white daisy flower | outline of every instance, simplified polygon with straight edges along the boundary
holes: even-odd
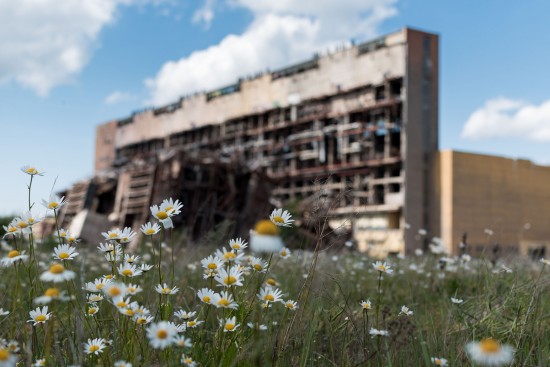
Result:
[[[279,251],[280,258],[286,259],[290,257],[291,253],[289,249],[285,247]]]
[[[243,273],[238,267],[234,266],[229,269],[229,273],[225,268],[220,268],[214,280],[218,282],[222,286],[226,287],[237,286],[243,286],[242,279]]]
[[[128,284],[127,287],[127,293],[131,295],[135,295],[143,291],[142,287],[138,285],[130,284]]]
[[[95,303],[100,302],[104,300],[104,296],[102,294],[98,294],[92,293],[87,295],[87,302],[90,303]]]
[[[16,340],[11,340],[7,343],[7,347],[9,351],[13,353],[17,353],[20,349],[19,344]]]
[[[150,209],[152,214],[156,219],[160,221],[165,229],[169,228],[173,228],[173,223],[171,218],[171,212],[169,212],[165,209],[170,206],[164,203],[159,206],[155,205],[151,206]]]
[[[433,357],[432,356],[431,361],[434,365],[441,366],[448,366],[448,361],[446,359],[438,357]]]
[[[221,291],[223,292],[213,294],[212,297],[211,304],[219,308],[226,308],[235,309],[239,308],[237,303],[233,301],[233,297],[226,291]]]
[[[114,363],[114,367],[132,367],[132,364],[123,360],[119,360],[121,361],[117,361]]]
[[[48,306],[45,306],[42,308],[39,307],[34,310],[31,310],[29,313],[31,319],[26,322],[33,322],[35,326],[40,323],[44,323],[50,319],[51,313],[48,313]]]
[[[116,228],[117,229],[110,230],[106,232],[103,232],[101,233],[103,237],[107,240],[116,241],[120,240],[122,235],[122,231],[120,229]]]
[[[542,263],[545,265],[550,265],[550,260],[543,258],[541,258],[540,261]]]
[[[201,260],[201,264],[203,268],[209,270],[213,271],[217,270],[222,267],[223,267],[224,261],[216,256],[212,255],[209,256]]]
[[[31,230],[31,225],[25,220],[19,217],[17,217],[12,220],[11,225],[16,227],[19,228],[21,233],[26,234],[30,234]]]
[[[47,201],[43,199],[42,198],[41,204],[47,208],[45,209],[53,210],[57,210],[61,208],[65,203],[64,197],[60,197],[56,194],[52,194]]]
[[[181,208],[183,208],[183,204],[178,200],[175,200],[175,201],[171,198],[167,199],[166,199],[161,203],[161,207],[163,207],[166,212],[171,216],[173,216],[177,215],[181,213]]]
[[[252,268],[256,271],[261,273],[265,273],[267,270],[269,265],[268,262],[263,260],[263,259],[256,257],[250,256],[249,259],[249,263]]]
[[[96,314],[99,310],[99,306],[97,304],[93,303],[88,306],[86,313],[87,316],[92,316]]]
[[[100,252],[107,253],[114,252],[119,245],[116,245],[112,243],[100,243],[98,247],[97,247]]]
[[[142,270],[141,270],[134,265],[128,264],[130,263],[126,263],[124,264],[120,264],[117,269],[120,275],[122,275],[126,277],[133,277],[138,276],[142,274]]]
[[[186,336],[180,335],[175,338],[174,343],[176,345],[183,348],[190,348],[192,347],[192,343],[191,339],[184,337]]]
[[[102,352],[105,347],[106,349],[106,340],[102,338],[95,338],[93,339],[88,339],[87,343],[84,343],[84,352],[87,354],[93,354],[98,355]]]
[[[178,333],[176,325],[171,322],[165,321],[161,321],[150,325],[147,329],[147,336],[149,340],[151,346],[156,349],[164,349],[174,344],[176,338]]]
[[[233,317],[222,319],[220,319],[220,325],[223,329],[224,332],[232,332],[236,330],[239,326],[240,325],[236,323],[236,318],[235,316]]]
[[[280,208],[278,209],[274,209],[269,218],[275,225],[280,226],[291,227],[294,220],[291,219],[291,214],[286,210],[282,211],[284,210]]]
[[[39,176],[43,176],[44,174],[44,172],[40,172],[36,167],[28,165],[25,165],[20,168],[22,172],[32,176],[38,175]]]
[[[296,301],[290,300],[286,300],[288,301],[284,301],[284,303],[285,307],[289,310],[296,311],[294,310],[298,309],[298,305]]]
[[[141,264],[140,267],[140,271],[141,269],[144,273],[152,269],[154,267],[151,265],[145,264]]]
[[[452,297],[450,298],[452,303],[456,304],[460,304],[464,302],[462,299],[459,299],[457,298]]]
[[[21,234],[22,233],[20,228],[15,225],[14,222],[12,222],[7,225],[9,226],[3,226],[4,229],[6,233],[4,234],[3,238],[10,235],[15,236],[17,236]]]
[[[112,281],[111,281],[107,283],[102,287],[102,290],[106,296],[113,298],[118,297],[124,297],[127,293],[127,287],[124,283]]]
[[[94,280],[94,282],[87,282],[83,288],[84,289],[89,292],[101,292],[104,286],[108,284],[111,280],[103,278],[98,278]]]
[[[378,261],[372,264],[375,270],[380,271],[378,272],[383,273],[392,274],[393,272],[390,265],[385,262]]]
[[[251,329],[262,331],[264,331],[268,329],[266,325],[256,323],[252,323],[250,322],[246,325]]]
[[[75,248],[67,244],[61,244],[54,248],[54,259],[61,260],[72,260],[77,256],[79,255]]]
[[[246,241],[244,239],[240,238],[234,238],[236,239],[231,239],[229,242],[229,247],[230,247],[234,250],[238,251],[242,251],[244,249],[248,247],[248,245]]]
[[[140,228],[140,229],[144,235],[148,236],[152,236],[160,231],[161,228],[159,224],[157,223],[153,223],[149,222],[145,224],[143,224]]]
[[[282,302],[282,293],[279,289],[268,286],[260,290],[259,294],[257,294],[257,296],[261,301],[274,303],[275,302]]]
[[[120,309],[122,308],[123,309],[129,307],[130,307],[131,303],[132,303],[130,297],[123,298],[125,297],[121,296],[117,296],[119,297],[114,297],[112,300],[113,305]]]
[[[188,328],[194,328],[203,323],[205,321],[200,321],[197,319],[193,319],[195,320],[189,320],[185,323],[185,327]]]
[[[124,257],[124,262],[130,264],[132,264],[136,262],[140,259],[140,256],[136,255],[129,254],[125,254]]]
[[[368,301],[362,301],[360,302],[361,306],[364,310],[370,310],[372,309],[372,305],[370,300],[366,300]]]
[[[130,227],[125,227],[120,233],[120,237],[119,241],[121,244],[125,244],[130,242],[135,238],[136,234]]]
[[[369,333],[372,337],[379,336],[388,336],[389,334],[390,333],[386,330],[380,330],[373,328],[372,327],[369,331]]]
[[[242,252],[238,253],[236,253],[231,250],[226,250],[224,246],[221,250],[216,250],[215,256],[220,259],[224,261],[226,263],[228,262],[241,263],[243,259],[244,255]]]
[[[43,296],[42,296],[35,298],[34,303],[39,304],[48,304],[54,300],[60,299],[58,300],[66,301],[70,299],[70,298],[65,296],[65,292],[61,292],[58,288],[54,287],[46,289],[46,290]]]
[[[492,338],[482,339],[480,342],[472,342],[467,344],[465,349],[469,356],[475,363],[486,366],[498,366],[507,365],[513,362],[515,350],[511,345],[501,344]]]
[[[196,312],[188,312],[184,310],[179,310],[174,313],[174,316],[186,321],[192,318],[196,315]]]
[[[283,242],[279,236],[279,228],[269,220],[260,220],[256,225],[253,231],[250,231],[250,247],[253,252],[257,252],[274,253],[280,251],[284,246]]]
[[[208,304],[212,304],[213,298],[214,300],[215,293],[214,291],[207,288],[201,288],[197,293],[198,298],[203,302]]]
[[[188,367],[197,367],[198,365],[191,357],[187,356],[184,354],[183,353],[180,362]]]
[[[40,276],[40,280],[48,282],[49,281],[56,283],[62,282],[74,279],[76,275],[75,271],[67,270],[62,264],[53,263],[49,269]]]
[[[411,316],[415,313],[412,311],[407,307],[403,305],[401,308],[399,315],[402,315]]]
[[[0,346],[0,366],[5,367],[15,367],[17,362],[17,356],[13,353],[10,352],[8,348],[4,346]]]
[[[172,295],[177,293],[179,290],[180,289],[176,287],[170,288],[168,286],[165,282],[163,285],[159,284],[155,287],[156,292],[160,294],[168,295]]]
[[[154,319],[154,317],[150,315],[135,315],[133,318],[133,319],[137,324],[141,325],[145,325],[151,323]]]
[[[25,254],[25,251],[20,252],[16,250],[10,250],[12,251],[8,252],[7,256],[1,259],[0,262],[1,266],[6,268],[11,266],[15,263],[19,261],[23,261],[27,259],[28,257],[29,256]]]

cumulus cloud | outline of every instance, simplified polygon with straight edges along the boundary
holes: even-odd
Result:
[[[134,96],[128,93],[123,92],[119,91],[114,91],[106,97],[104,103],[108,105],[111,105],[120,103],[128,101],[134,99]]]
[[[501,97],[489,100],[483,106],[472,113],[462,129],[461,137],[469,139],[476,139],[502,137],[518,137],[541,142],[546,142],[550,141],[550,99],[538,105],[536,105],[523,101]]]
[[[250,10],[255,18],[242,34],[226,36],[220,43],[203,50],[196,51],[180,59],[166,62],[155,76],[146,80],[146,84],[150,91],[152,104],[164,104],[175,100],[182,95],[200,90],[213,89],[236,81],[238,77],[265,70],[277,68],[309,58],[316,52],[341,42],[359,38],[370,38],[378,34],[377,29],[381,22],[397,13],[394,0],[261,0],[227,0],[229,4]]]

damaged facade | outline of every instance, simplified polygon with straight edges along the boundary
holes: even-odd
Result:
[[[330,227],[344,229],[360,248],[380,255],[412,250],[423,246],[405,226],[416,229],[433,227],[436,219],[431,214],[434,201],[431,185],[433,161],[438,149],[438,36],[406,28],[372,41],[352,46],[285,68],[238,81],[234,84],[209,92],[188,96],[166,106],[137,112],[126,118],[106,123],[97,128],[94,178],[77,184],[66,192],[69,203],[63,213],[63,223],[82,235],[112,226],[139,226],[148,219],[150,205],[170,196],[182,200],[185,207],[182,218],[187,228],[195,234],[202,233],[226,218],[235,221],[242,236],[258,217],[264,217],[276,205],[311,202],[322,181],[322,196],[338,201],[331,211]]]

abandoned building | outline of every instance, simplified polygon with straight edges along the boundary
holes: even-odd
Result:
[[[422,245],[415,237],[415,231],[405,229],[433,228],[437,219],[433,214],[432,167],[438,148],[438,35],[406,28],[371,41],[346,47],[285,68],[238,80],[232,85],[182,98],[169,105],[137,112],[123,119],[108,122],[97,127],[94,178],[76,184],[65,193],[69,202],[63,213],[63,222],[85,238],[88,229],[100,226],[138,226],[148,219],[150,205],[170,196],[183,200],[186,215],[182,220],[190,231],[198,234],[224,219],[235,220],[242,236],[259,216],[265,216],[276,205],[298,205],[309,202],[320,193],[326,198],[336,201],[331,208],[329,224],[332,229],[343,232],[361,248],[380,255],[412,250]]]

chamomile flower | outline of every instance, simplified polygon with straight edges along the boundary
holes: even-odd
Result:
[[[219,308],[225,308],[236,309],[238,308],[238,304],[233,301],[233,297],[227,291],[223,291],[223,292],[213,294],[212,297],[211,304]]]
[[[28,257],[29,256],[25,254],[25,251],[20,252],[16,250],[12,250],[8,252],[7,256],[3,258],[0,260],[0,264],[4,267],[9,267],[13,265],[15,263],[19,261],[23,261],[27,259]]]
[[[58,288],[54,287],[53,287],[46,289],[46,290],[44,294],[45,295],[35,298],[34,303],[39,304],[48,304],[54,300],[61,300],[66,301],[70,299],[70,298],[65,296],[63,291],[62,293]]]
[[[195,320],[189,320],[185,322],[185,327],[188,328],[194,328],[203,323],[205,321],[200,321],[197,319],[193,319]]]
[[[120,240],[122,235],[122,231],[120,229],[116,228],[117,229],[110,230],[106,232],[103,232],[101,233],[103,237],[107,240],[116,241]]]
[[[56,194],[52,194],[49,198],[50,199],[46,200],[42,199],[41,204],[46,207],[46,209],[53,210],[59,210],[65,203],[64,197],[60,197]]]
[[[215,271],[222,267],[224,263],[224,261],[216,256],[212,255],[209,256],[201,260],[201,264],[203,268],[208,270]]]
[[[190,348],[192,347],[192,343],[191,339],[187,338],[186,338],[182,335],[175,337],[174,344],[177,345],[179,347],[186,348]]]
[[[114,297],[112,300],[113,305],[120,309],[123,309],[129,307],[131,304],[130,296],[125,298],[121,296],[117,296],[119,297]]]
[[[136,235],[136,234],[130,227],[125,227],[120,233],[119,243],[124,244],[128,243],[133,240]]]
[[[148,236],[152,236],[160,231],[161,228],[159,224],[157,223],[153,223],[149,222],[145,224],[143,224],[140,228],[140,229],[144,235]]]
[[[152,269],[154,267],[151,265],[145,264],[141,264],[140,267],[140,271],[141,269],[144,273]]]
[[[168,207],[169,209],[169,205],[165,203],[161,203],[160,207],[156,205],[151,206],[150,209],[153,216],[160,221],[165,229],[169,228],[173,228],[173,223],[171,218],[172,214],[172,211],[168,211],[166,208]]]
[[[102,290],[106,296],[113,298],[118,297],[124,297],[127,293],[127,287],[124,283],[112,281],[111,281],[107,283],[102,288]]]
[[[363,310],[367,310],[367,311],[372,309],[372,305],[370,300],[366,300],[368,301],[361,301],[361,303],[360,303]]]
[[[250,247],[253,252],[259,252],[274,253],[280,251],[284,246],[282,241],[279,235],[279,228],[269,220],[260,220],[255,226],[254,230],[250,232]]]
[[[165,349],[173,344],[178,333],[176,325],[171,322],[165,321],[161,321],[155,324],[151,324],[148,328],[146,333],[150,344],[153,348],[158,349]]]
[[[291,227],[294,220],[291,219],[291,214],[286,210],[282,211],[284,210],[280,208],[278,209],[274,209],[270,216],[270,220],[276,225],[278,226]]]
[[[92,316],[96,314],[99,310],[99,306],[95,303],[93,303],[88,306],[86,313],[87,316]]]
[[[482,339],[480,342],[472,342],[467,344],[465,349],[469,356],[475,363],[486,366],[501,366],[510,364],[514,358],[515,349],[511,346],[506,344],[502,344],[492,338]]]
[[[180,289],[176,287],[170,288],[165,282],[163,285],[159,284],[155,287],[155,291],[160,294],[168,295],[172,295],[177,293],[179,290]]]
[[[215,256],[220,259],[226,263],[241,263],[244,256],[243,252],[237,253],[236,253],[230,250],[226,250],[225,247],[220,250],[216,250]]]
[[[127,287],[127,294],[131,295],[135,295],[139,293],[143,290],[141,286],[132,284],[128,284]]]
[[[372,337],[379,336],[388,336],[389,334],[390,333],[386,330],[380,330],[373,328],[372,327],[369,331],[369,333]]]
[[[282,302],[282,293],[279,289],[268,286],[262,289],[261,288],[259,293],[257,296],[261,301],[274,303],[275,302]]]
[[[203,302],[208,304],[212,304],[213,298],[214,300],[215,293],[214,291],[207,288],[201,288],[197,293],[197,297]]]
[[[272,278],[267,278],[265,282],[265,284],[269,286],[276,287],[280,286],[280,283],[276,280]]]
[[[233,317],[222,319],[220,319],[220,325],[223,329],[224,332],[232,332],[236,330],[239,326],[236,321],[236,317],[235,316]]]
[[[282,259],[286,259],[290,257],[291,253],[289,249],[285,247],[279,251],[279,254]]]
[[[404,306],[402,306],[400,311],[399,315],[411,316],[415,313],[408,308],[409,307]]]
[[[51,313],[48,313],[48,306],[45,306],[42,308],[39,307],[34,310],[30,310],[29,314],[31,318],[26,322],[33,322],[35,326],[40,323],[44,323],[50,319]]]
[[[14,222],[11,222],[7,225],[9,226],[3,226],[4,229],[6,233],[4,234],[3,238],[10,235],[14,236],[18,236],[22,233],[20,228],[15,225]]]
[[[84,352],[87,354],[93,354],[98,355],[102,352],[105,347],[106,349],[106,340],[102,338],[95,338],[93,339],[88,339],[87,343],[84,343]]]
[[[108,284],[108,283],[112,281],[104,278],[98,278],[94,280],[94,282],[87,282],[83,288],[84,289],[89,292],[101,292],[104,286]]]
[[[243,272],[233,265],[228,272],[225,268],[220,268],[214,280],[218,282],[222,286],[226,287],[237,286],[243,286],[242,280]]]
[[[75,248],[67,244],[61,244],[54,248],[54,259],[61,260],[72,260],[77,256],[79,255]]]
[[[34,175],[43,176],[44,174],[44,172],[40,172],[36,167],[28,165],[25,165],[20,168],[22,172],[23,172],[31,176],[36,176]]]
[[[249,259],[249,263],[252,269],[257,272],[261,273],[265,273],[267,270],[269,266],[268,262],[256,257],[250,256]]]
[[[15,367],[17,362],[17,357],[14,353],[10,352],[8,348],[4,346],[0,346],[0,366],[3,367]]]
[[[92,293],[87,295],[87,302],[90,303],[95,303],[100,302],[104,300],[104,296],[101,294]]]
[[[120,244],[116,244],[115,248],[114,246],[114,251],[108,252],[105,253],[105,259],[109,262],[117,262],[121,260],[123,252],[122,250],[122,246]]]
[[[123,360],[121,360],[114,363],[114,367],[132,367],[132,364]]]
[[[385,262],[378,261],[372,264],[375,270],[380,271],[378,272],[383,273],[392,274],[393,272],[390,265]]]
[[[138,276],[142,274],[142,271],[134,265],[128,264],[130,263],[126,263],[124,264],[120,264],[117,269],[119,273],[120,274],[126,277],[133,277]]]
[[[288,301],[284,301],[285,308],[289,310],[294,311],[297,309],[298,309],[298,305],[296,301],[290,300],[286,300]]]
[[[240,238],[234,238],[236,239],[231,239],[229,242],[229,248],[230,246],[233,250],[240,251],[241,251],[248,247],[248,245],[246,241],[244,239]]]
[[[30,233],[31,225],[25,220],[19,217],[15,217],[11,223],[11,224],[16,227],[24,234],[28,234]]]
[[[126,254],[124,256],[124,262],[129,264],[133,264],[136,262],[140,259],[140,256],[136,255]]]
[[[174,313],[174,317],[175,316],[185,321],[186,321],[192,318],[196,315],[196,312],[188,312],[184,310],[179,310]]]
[[[171,198],[167,199],[166,199],[161,203],[161,207],[163,207],[166,212],[171,216],[173,216],[177,215],[181,213],[181,208],[183,208],[183,204],[178,200],[175,200],[175,201]]]
[[[136,315],[138,314],[134,315],[133,319],[137,324],[141,325],[145,325],[151,323],[154,319],[154,317],[150,315]]]
[[[542,263],[545,265],[550,265],[550,260],[543,258],[541,258],[540,261]]]
[[[441,366],[448,366],[448,361],[446,359],[438,357],[433,357],[432,356],[431,361],[434,365]]]
[[[450,298],[452,303],[456,304],[460,304],[464,302],[462,299],[459,299],[457,298],[452,297]]]
[[[116,248],[120,246],[107,242],[109,243],[100,243],[98,247],[97,247],[100,252],[107,253],[113,252],[117,249]]]
[[[180,362],[188,367],[197,367],[198,365],[191,357],[187,356],[184,354],[183,353]]]
[[[62,264],[55,263],[50,266],[50,268],[40,276],[40,280],[48,282],[50,281],[56,283],[62,282],[74,279],[76,275],[75,271],[67,270]]]
[[[247,322],[247,326],[251,329],[255,330],[264,331],[268,329],[266,325],[261,324],[257,323],[253,323],[249,322],[248,324]]]
[[[15,353],[19,352],[20,349],[19,344],[16,340],[11,340],[7,343],[7,347],[10,352]]]

